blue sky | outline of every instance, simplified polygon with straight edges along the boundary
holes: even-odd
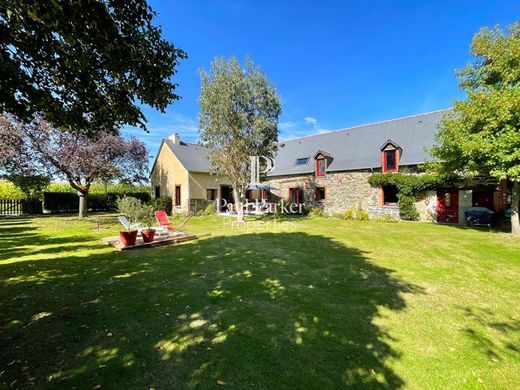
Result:
[[[235,56],[242,61],[247,54],[259,65],[275,85],[282,99],[282,112],[279,124],[280,140],[451,107],[452,100],[463,97],[453,71],[471,61],[469,46],[473,34],[483,26],[506,25],[518,19],[520,8],[519,1],[308,1],[170,1],[150,0],[150,4],[159,14],[156,22],[163,27],[165,37],[187,52],[189,58],[181,62],[178,74],[173,78],[179,85],[177,93],[183,98],[169,107],[164,115],[145,107],[150,133],[146,134],[141,129],[126,128],[123,133],[135,135],[147,143],[153,157],[162,139],[175,132],[180,133],[182,140],[194,141],[198,139],[197,129],[198,99],[200,88],[199,69],[208,69],[214,56]]]

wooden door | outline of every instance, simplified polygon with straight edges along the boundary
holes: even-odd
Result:
[[[443,190],[437,190],[437,221],[441,223],[458,223],[458,190],[447,189]]]

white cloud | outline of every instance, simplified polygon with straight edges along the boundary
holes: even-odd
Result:
[[[288,121],[286,122],[282,122],[278,123],[278,126],[279,130],[284,131],[290,130],[294,128],[297,125],[295,124],[297,123]]]
[[[314,126],[317,125],[317,119],[313,117],[307,116],[309,117],[305,117],[304,120],[307,124],[314,125]]]
[[[279,123],[278,127],[280,131],[280,135],[279,140],[297,138],[304,136],[316,134],[326,133],[330,131],[330,130],[321,127],[319,122],[317,118],[311,116],[307,116],[302,119],[295,121],[285,121]]]

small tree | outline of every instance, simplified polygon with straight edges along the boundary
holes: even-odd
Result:
[[[211,65],[211,73],[201,71],[202,86],[199,101],[201,108],[199,119],[199,131],[202,141],[213,150],[209,155],[212,174],[228,177],[232,185],[235,202],[237,206],[237,219],[243,221],[243,204],[249,179],[249,156],[272,156],[278,136],[277,124],[281,109],[280,100],[273,85],[269,81],[263,72],[248,58],[244,70],[236,58],[232,58],[228,61],[222,58],[215,58]]]
[[[467,100],[455,102],[453,113],[445,118],[441,123],[436,145],[431,152],[441,163],[437,164],[438,169],[444,172],[454,173],[467,178],[490,176],[498,180],[506,179],[512,181],[512,234],[520,235],[519,207],[520,195],[520,21],[508,26],[508,33],[497,27],[492,30],[484,28],[474,36],[471,46],[471,52],[477,59],[474,63],[457,72],[461,87],[467,94]]]
[[[55,176],[65,178],[74,189],[78,191],[79,199],[79,217],[84,217],[86,213],[87,198],[91,184],[95,181],[111,179],[118,179],[133,182],[146,181],[148,168],[148,154],[144,143],[134,138],[126,139],[112,132],[99,132],[94,139],[78,133],[64,132],[56,129],[43,120],[37,119],[28,124],[16,123],[11,117],[11,123],[17,124],[9,129],[17,131],[13,143],[14,147],[19,150],[3,163],[11,173],[26,175],[42,172],[51,177]]]
[[[42,193],[45,188],[48,187],[51,181],[49,177],[40,175],[11,175],[6,177],[11,182],[24,193],[26,199],[35,198],[39,197]]]

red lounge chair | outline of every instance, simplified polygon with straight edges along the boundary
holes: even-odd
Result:
[[[169,221],[167,213],[164,211],[155,211],[155,215],[158,222],[161,227],[171,235],[175,233],[181,233],[183,229],[189,220],[193,216],[193,212],[189,212],[184,220],[177,227],[173,227],[170,221]]]

